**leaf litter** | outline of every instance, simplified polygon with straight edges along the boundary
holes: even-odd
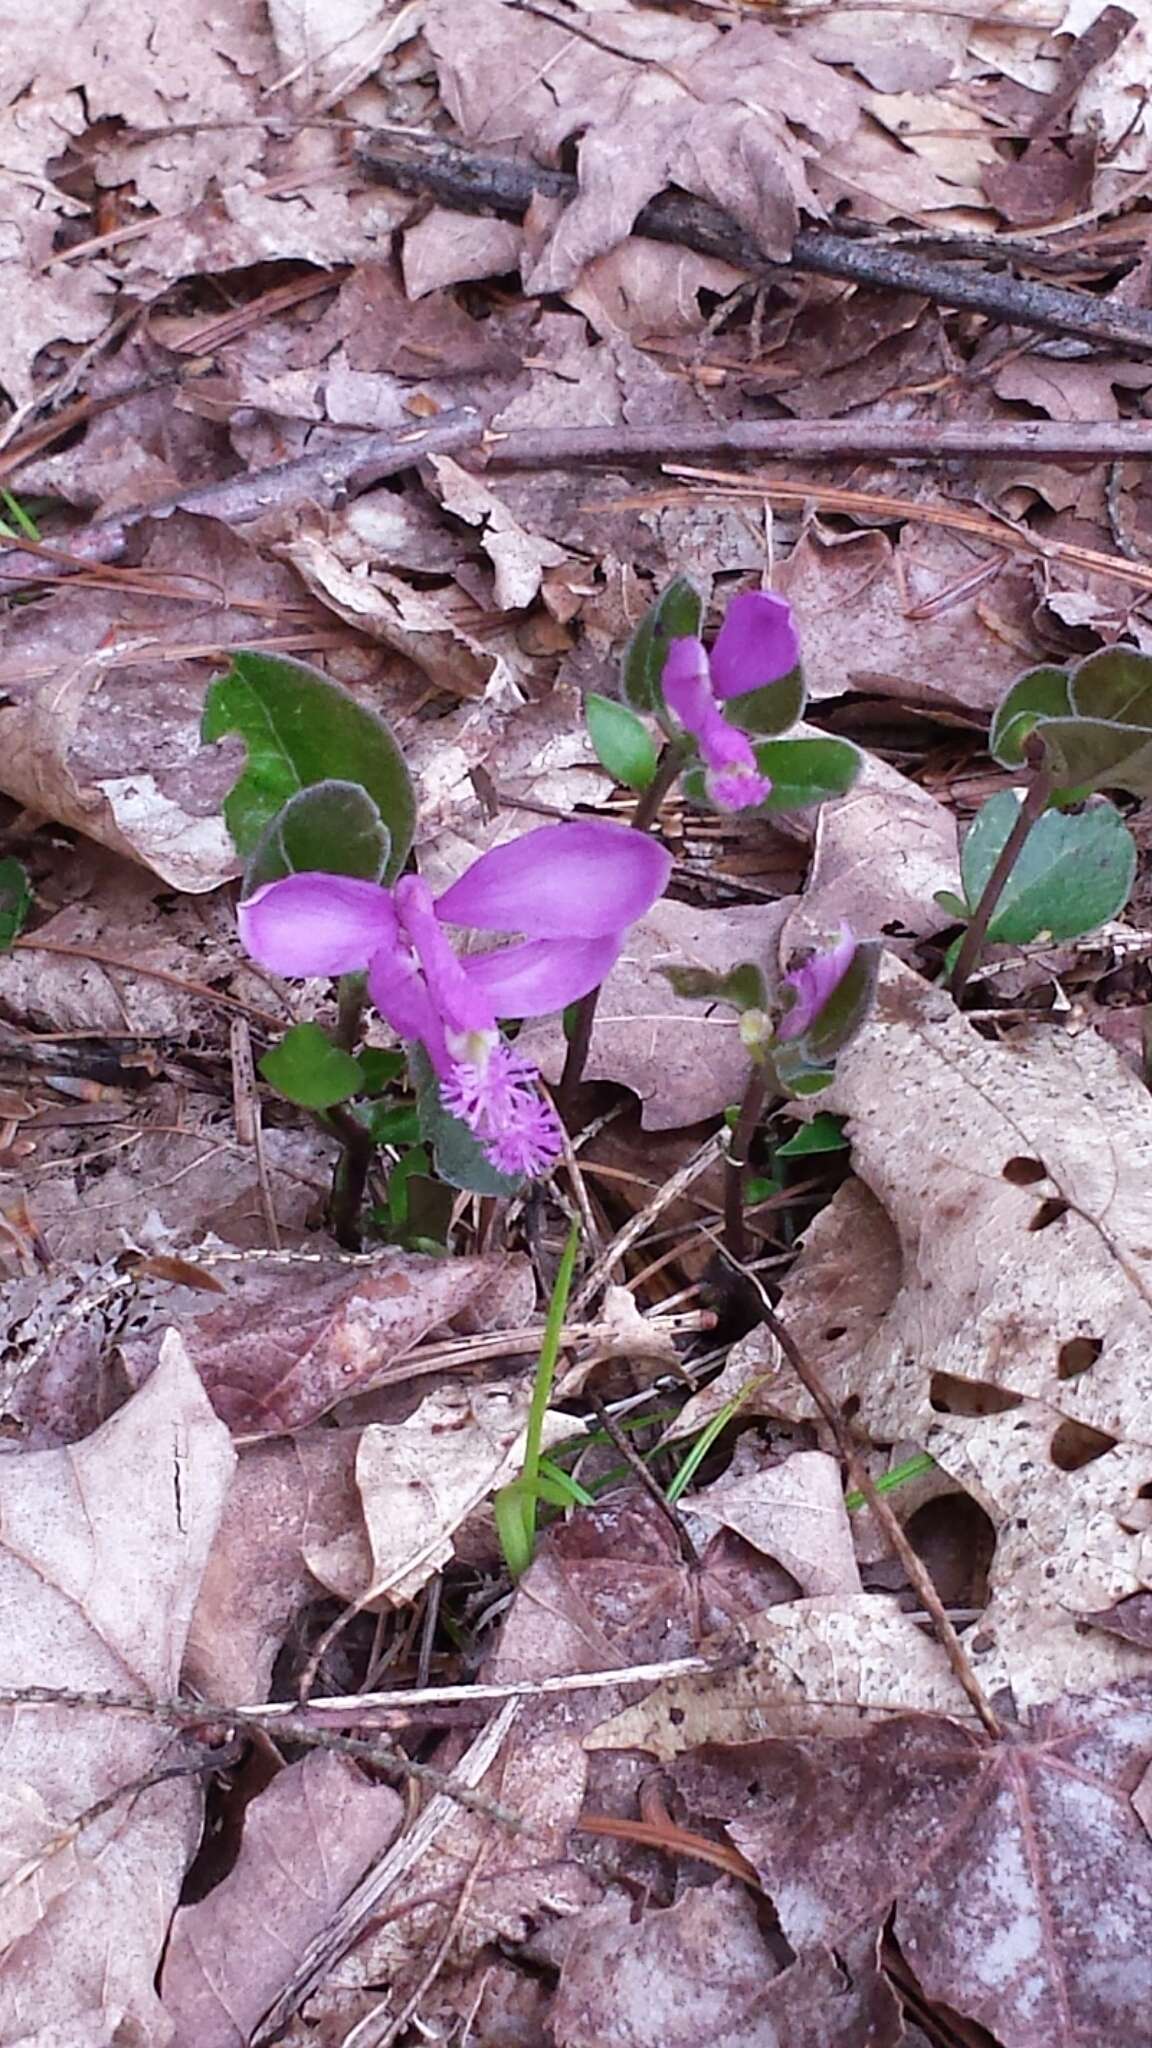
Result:
[[[13,27],[0,92],[12,229],[5,246],[0,778],[4,848],[29,872],[32,914],[0,965],[0,1579],[5,1584],[6,1852],[0,1890],[0,2041],[53,2044],[479,2041],[953,2044],[976,2033],[1002,2048],[1148,2041],[1149,1549],[1146,820],[1132,900],[1091,939],[990,947],[965,1015],[943,988],[962,833],[1013,780],[983,749],[988,717],[1021,670],[1148,641],[1150,486],[1142,441],[1110,467],[1019,449],[940,461],[941,427],[1140,426],[1149,366],[1109,317],[1146,318],[1147,30],[1136,10],[1083,0],[814,12],[492,0],[253,5],[165,21],[95,6]],[[393,726],[416,778],[418,871],[441,894],[484,852],[572,814],[626,823],[632,802],[598,760],[583,718],[656,594],[687,573],[719,617],[735,591],[770,584],[796,607],[815,735],[863,749],[858,787],[817,811],[734,819],[664,799],[672,891],[634,924],[603,988],[566,1155],[551,1180],[508,1202],[443,1187],[395,1109],[368,1192],[376,1240],[357,1257],[333,1242],[328,1202],[339,1134],[259,1080],[259,1060],[288,1021],[337,1022],[327,983],[289,987],[245,960],[234,938],[236,854],[220,813],[244,748],[199,740],[206,688],[243,646],[314,662]],[[733,1271],[722,1158],[747,1075],[746,1018],[675,990],[669,968],[717,979],[753,961],[769,989],[844,922],[887,947],[876,1008],[817,1102],[775,1110],[755,1135],[747,1226],[755,1273]],[[537,1352],[571,1214],[596,1290],[566,1311],[558,1381],[540,1427],[541,1527],[530,1568],[510,1579],[499,1517],[523,1467]],[[755,420],[812,431],[795,457],[742,456],[733,429]],[[569,1042],[558,1022],[527,1021],[516,1045],[559,1088]],[[817,1110],[842,1120],[840,1149],[791,1158],[779,1148]],[[1047,289],[1071,293],[1099,330],[1075,341],[1039,309]],[[483,177],[513,190],[510,167],[534,167],[536,195],[474,211]],[[374,1019],[361,1056],[388,1060],[394,1038]],[[408,182],[379,175],[402,130]]]

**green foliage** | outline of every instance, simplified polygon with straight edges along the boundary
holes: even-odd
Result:
[[[741,1012],[751,1009],[763,1010],[768,1002],[765,976],[755,963],[744,962],[722,975],[705,969],[689,966],[659,966],[657,970],[671,985],[676,994],[686,999],[710,1000],[724,1003]]]
[[[384,880],[391,881],[401,872],[412,841],[415,817],[414,794],[402,754],[386,723],[318,670],[289,658],[243,649],[234,655],[231,669],[209,687],[201,734],[208,743],[235,731],[244,739],[248,752],[246,767],[224,802],[225,820],[240,853],[249,858],[283,806],[300,790],[330,782],[358,784],[368,793],[391,840]]]
[[[280,1041],[265,1054],[259,1063],[259,1070],[264,1079],[286,1099],[306,1109],[323,1110],[345,1101],[357,1094],[362,1086],[361,1069],[354,1058],[333,1044],[322,1028],[310,1021],[291,1026]]]
[[[773,740],[762,742],[754,747],[759,771],[770,778],[773,786],[767,799],[752,812],[741,815],[771,815],[807,808],[846,794],[857,781],[862,765],[860,753],[851,743],[832,737]],[[686,770],[681,780],[687,797],[703,808],[713,808],[707,793],[704,769],[696,764]]]
[[[243,893],[247,896],[265,884],[297,872],[323,871],[379,881],[388,866],[392,839],[375,802],[359,784],[329,779],[298,791],[287,800],[258,839],[244,874]]]
[[[775,735],[788,731],[803,714],[807,694],[801,667],[797,665],[783,677],[728,701],[725,708],[729,723],[752,735]]]
[[[520,1477],[494,1495],[494,1509],[497,1531],[511,1577],[520,1578],[533,1560],[538,1502],[543,1495],[540,1480],[543,1428],[553,1388],[561,1337],[580,1241],[579,1224],[572,1224],[554,1281],[534,1383],[526,1432],[525,1451]]]
[[[622,670],[622,696],[635,711],[658,712],[663,708],[661,680],[670,644],[673,639],[699,636],[703,612],[703,602],[699,593],[686,578],[676,578],[664,591],[645,616],[633,635],[625,654]]]
[[[444,1108],[435,1074],[422,1048],[414,1046],[410,1050],[409,1065],[417,1090],[420,1136],[431,1149],[437,1175],[452,1188],[488,1196],[509,1197],[518,1191],[522,1181],[501,1174],[492,1166],[471,1130]]]
[[[1152,656],[1124,646],[1103,649],[1066,669],[1045,666],[1029,671],[1012,685],[995,714],[990,737],[992,752],[1008,768],[1021,765],[1025,740],[1034,733],[1043,746],[1043,766],[1057,785],[1055,802],[1067,803],[1097,790],[1120,789],[1140,797],[1152,796]]]
[[[594,692],[587,698],[585,710],[589,734],[598,760],[617,783],[641,793],[651,784],[657,769],[657,750],[649,730],[630,708]]]
[[[832,1153],[848,1149],[849,1142],[844,1134],[844,1118],[827,1112],[819,1112],[792,1137],[775,1148],[775,1158],[788,1160]]]
[[[1115,807],[1103,799],[1074,814],[1048,810],[1031,829],[1000,897],[986,936],[991,943],[1024,944],[1041,937],[1064,941],[1092,931],[1118,913],[1127,899],[1135,876],[1136,850],[1131,836]],[[965,916],[973,912],[1020,811],[1017,794],[1006,790],[985,803],[965,838],[961,863],[967,905],[961,907]]]
[[[32,897],[28,876],[21,862],[14,857],[0,858],[0,952],[9,951],[24,928],[31,905]]]

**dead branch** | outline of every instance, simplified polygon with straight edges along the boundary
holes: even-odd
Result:
[[[1152,356],[1152,313],[980,267],[962,268],[959,261],[931,261],[914,252],[823,229],[800,229],[788,264],[768,263],[754,238],[719,209],[684,195],[663,193],[638,213],[633,232],[657,240],[676,243],[759,275],[785,275],[790,271],[817,274],[880,289],[916,293],[942,304],[1047,333],[1079,338],[1129,354]],[[571,200],[579,189],[575,175],[524,161],[475,155],[449,143],[394,139],[368,144],[357,154],[366,171],[399,191],[435,198],[456,209],[522,217],[536,193]]]

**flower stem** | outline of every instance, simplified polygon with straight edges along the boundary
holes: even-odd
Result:
[[[743,1264],[746,1260],[747,1239],[744,1212],[744,1193],[749,1151],[763,1111],[767,1087],[767,1075],[764,1065],[756,1063],[750,1067],[725,1165],[724,1192],[724,1243],[731,1257]]]
[[[338,1014],[334,1040],[338,1047],[349,1054],[356,1053],[362,1032],[367,999],[367,979],[363,972],[341,974],[338,981]]]
[[[571,1113],[574,1096],[582,1078],[588,1055],[600,993],[599,985],[579,1000],[556,1096],[557,1109],[566,1120]],[[691,755],[691,743],[679,738],[665,743],[658,759],[652,781],[640,795],[630,822],[631,829],[646,833],[656,821],[664,799]]]
[[[957,1004],[961,1001],[966,985],[976,971],[991,922],[1006,885],[1033,827],[1041,815],[1052,793],[1053,777],[1039,765],[1043,755],[1043,743],[1032,736],[1025,743],[1024,752],[1030,771],[1030,780],[1015,822],[988,877],[961,944],[949,981],[949,988]]]
[[[324,1113],[322,1125],[338,1135],[343,1149],[336,1166],[329,1209],[332,1232],[343,1250],[357,1252],[361,1249],[361,1215],[369,1170],[376,1148],[370,1132],[352,1113],[342,1106],[333,1106]]]

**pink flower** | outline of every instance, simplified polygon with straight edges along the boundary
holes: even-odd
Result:
[[[788,1041],[802,1036],[816,1019],[848,971],[856,952],[856,939],[850,927],[842,922],[839,940],[828,950],[815,952],[797,968],[783,977],[780,992],[789,991],[793,1000],[777,1024],[776,1037],[779,1041]]]
[[[437,900],[418,876],[406,875],[392,889],[361,879],[320,872],[299,873],[260,888],[238,908],[241,940],[251,956],[270,971],[289,976],[337,975],[366,969],[373,1002],[399,1037],[422,1044],[440,1083],[443,1104],[468,1125],[499,1172],[535,1176],[547,1171],[559,1155],[562,1140],[555,1113],[537,1090],[537,1071],[500,1036],[497,1018],[531,1018],[560,1010],[601,983],[619,955],[628,928],[664,892],[671,859],[655,840],[622,826],[580,821],[542,828],[484,854]],[[445,924],[523,935],[520,943],[458,957],[447,939]]]
[[[705,765],[707,794],[720,810],[735,811],[759,805],[771,791],[771,780],[759,772],[751,739],[725,719],[722,704],[781,679],[799,664],[799,643],[788,602],[767,592],[739,594],[728,606],[724,621],[710,654],[695,636],[673,639],[662,672],[661,688],[667,707],[697,742]]]

